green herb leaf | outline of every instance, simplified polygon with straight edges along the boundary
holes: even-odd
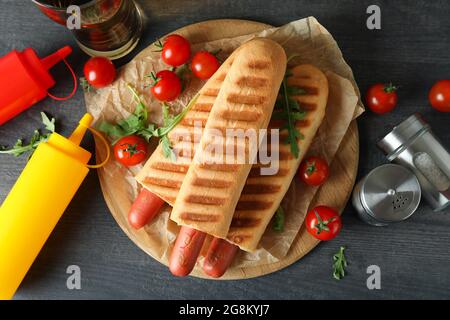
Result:
[[[152,51],[155,52],[162,52],[163,48],[163,44],[160,39],[156,39],[158,40],[154,43],[154,46],[158,48],[159,49]]]
[[[131,92],[135,101],[138,103],[134,111],[128,118],[121,120],[115,125],[107,122],[101,122],[97,128],[101,131],[105,133],[112,141],[112,146],[119,140],[123,137],[128,136],[133,134],[137,134],[143,137],[148,141],[149,141],[153,134],[154,126],[152,125],[147,125],[148,113],[146,106],[136,91],[131,85],[127,84],[127,86]]]
[[[289,96],[298,96],[305,95],[307,93],[306,90],[303,89],[295,86],[287,86],[287,91]]]
[[[297,100],[291,97],[306,94],[306,90],[293,86],[288,86],[287,79],[292,75],[291,71],[288,71],[285,76],[282,83],[281,93],[282,100],[278,101],[277,102],[276,106],[283,109],[283,111],[274,113],[272,119],[285,120],[286,124],[280,130],[288,130],[288,136],[286,140],[286,144],[289,144],[291,152],[297,159],[299,155],[298,139],[304,139],[303,135],[298,130],[296,126],[296,121],[303,120],[307,113],[302,109]]]
[[[55,132],[55,119],[53,118],[50,120],[47,115],[43,112],[41,112],[42,123],[44,124],[46,130],[50,131],[51,132]]]
[[[161,137],[160,142],[162,146],[163,155],[167,158],[169,158],[172,162],[176,161],[176,157],[175,152],[174,152],[170,141],[167,135],[165,135]]]
[[[333,277],[337,280],[341,280],[346,274],[345,269],[347,266],[347,262],[344,253],[345,247],[341,247],[339,251],[333,256]]]
[[[281,232],[284,230],[285,218],[285,214],[283,208],[280,206],[277,210],[274,217],[273,228],[273,230],[277,232]]]
[[[31,151],[31,155],[41,142],[47,141],[51,133],[55,132],[55,119],[53,118],[50,120],[45,113],[41,112],[42,121],[45,127],[45,131],[46,130],[50,132],[46,134],[42,134],[37,130],[34,131],[32,136],[28,144],[24,144],[23,139],[18,139],[14,145],[10,149],[4,146],[0,146],[0,154],[10,154],[17,157],[23,154]]]
[[[95,91],[95,88],[92,86],[90,84],[85,77],[79,77],[80,85],[85,92],[90,93],[91,91]]]

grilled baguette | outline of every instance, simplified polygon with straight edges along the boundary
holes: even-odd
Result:
[[[292,74],[287,81],[288,85],[303,89],[305,94],[295,97],[303,110],[307,111],[305,119],[296,122],[296,126],[305,138],[297,140],[300,151],[297,159],[290,153],[290,146],[280,142],[287,136],[286,130],[280,131],[279,169],[277,174],[273,176],[262,176],[260,172],[260,165],[254,165],[247,180],[239,200],[227,237],[229,241],[237,245],[243,250],[251,252],[255,250],[266,228],[288,189],[295,174],[315,135],[324,117],[328,96],[328,82],[326,76],[318,69],[310,65],[301,65],[292,69]],[[278,121],[272,120],[268,128],[280,128],[283,124]],[[279,111],[275,109],[274,114]]]
[[[280,167],[276,176],[260,176],[260,164],[253,165],[242,193],[227,237],[229,241],[236,244],[246,251],[253,251],[266,227],[277,207],[274,197],[282,199],[287,189],[283,191],[282,185],[289,185],[300,163],[300,159],[293,159],[288,147],[282,148],[280,155]],[[293,75],[288,79],[289,84],[305,90],[307,94],[297,97],[303,109],[308,111],[307,117],[303,120],[296,123],[301,133],[305,135],[305,140],[299,140],[300,152],[303,157],[308,148],[313,135],[323,118],[328,94],[328,81],[321,71],[310,65],[302,65],[292,69]],[[179,190],[190,163],[181,164],[173,163],[162,155],[161,147],[158,147],[137,177],[142,185],[162,198],[172,206],[178,194]],[[235,51],[201,90],[196,104],[188,113],[185,118],[190,123],[199,119],[207,118],[210,110],[215,100],[213,93],[217,93],[220,89],[221,83],[232,64]],[[270,121],[269,128],[279,128],[283,125],[277,121]],[[194,129],[183,124],[174,129],[189,129],[192,134]],[[286,138],[286,131],[281,131],[280,139]],[[257,205],[250,211],[241,209],[247,208],[253,204]],[[260,231],[258,235],[251,235],[254,230]],[[217,182],[225,187],[227,181]],[[195,141],[199,141],[200,137],[196,137]],[[262,208],[256,210],[256,206]],[[204,95],[205,91],[209,95]]]
[[[181,121],[169,134],[169,139],[174,147],[176,153],[186,154],[191,153],[191,156],[186,158],[177,158],[175,162],[164,156],[161,145],[158,146],[146,163],[141,171],[135,177],[138,182],[144,187],[157,195],[172,206],[174,203],[194,153],[192,151],[202,137],[194,134],[194,123],[196,122],[204,127],[222,84],[233,63],[235,56],[240,48],[237,48],[220,67],[212,77],[208,80],[200,91],[196,102]],[[191,136],[191,144],[188,142],[178,142],[176,137],[183,134]]]
[[[226,238],[235,209],[246,180],[252,166],[248,150],[258,150],[258,141],[247,140],[246,161],[230,163],[209,157],[206,151],[214,142],[217,137],[213,130],[241,129],[245,131],[249,129],[256,133],[268,126],[281,83],[285,73],[286,63],[286,56],[282,47],[274,41],[266,39],[256,39],[243,44],[234,58],[234,62],[224,80],[206,123],[199,147],[184,179],[172,210],[171,219],[180,225],[190,227],[220,238]],[[225,156],[226,150],[217,150],[216,156]]]

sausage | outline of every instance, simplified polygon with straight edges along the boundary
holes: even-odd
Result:
[[[128,221],[131,226],[136,229],[140,229],[152,220],[157,214],[165,202],[160,198],[145,188],[144,187],[132,205],[130,210],[128,214]]]
[[[235,257],[239,250],[239,247],[223,239],[218,238],[214,238],[211,242],[203,265],[203,271],[208,275],[212,277],[217,278],[221,277],[226,271],[233,261]]]
[[[181,228],[170,256],[169,263],[169,269],[173,275],[182,277],[187,275],[191,272],[194,267],[206,236],[206,233],[199,231],[195,229],[183,226]]]

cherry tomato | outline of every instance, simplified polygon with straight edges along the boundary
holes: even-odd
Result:
[[[311,235],[320,240],[325,241],[331,240],[337,236],[340,231],[342,227],[342,221],[339,215],[335,210],[325,206],[319,206],[308,212],[305,221],[306,229]]]
[[[142,162],[146,159],[148,150],[148,145],[146,141],[142,138],[138,136],[134,135],[130,135],[122,138],[114,145],[114,155],[117,161],[126,166],[133,166],[138,164]]]
[[[396,106],[398,101],[397,88],[391,84],[384,84],[378,83],[369,88],[366,97],[366,102],[368,106],[374,113],[381,114],[387,113],[393,110]]]
[[[112,83],[116,76],[116,70],[114,65],[108,58],[104,57],[91,57],[86,63],[84,67],[84,74],[87,82],[95,88],[101,88],[106,86]]]
[[[436,82],[430,91],[429,96],[429,100],[432,106],[437,110],[443,112],[450,112],[450,80],[443,80]]]
[[[191,53],[190,44],[188,40],[181,36],[176,34],[172,34],[174,35],[170,35],[166,38],[162,47],[162,60],[167,64],[171,66],[176,67],[187,63],[190,57]]]
[[[175,100],[180,94],[182,90],[182,86],[180,78],[176,74],[174,71],[164,70],[157,73],[156,76],[152,73],[152,77],[154,82],[151,88],[151,92],[155,98],[161,101],[166,102]]]
[[[323,184],[327,179],[329,175],[329,167],[327,163],[324,159],[317,157],[309,157],[302,162],[298,171],[299,177],[303,180],[305,184],[313,186],[319,186]]]
[[[198,51],[194,56],[191,63],[191,69],[194,75],[199,78],[205,80],[210,78],[217,70],[220,66],[218,59],[214,55],[207,51]]]

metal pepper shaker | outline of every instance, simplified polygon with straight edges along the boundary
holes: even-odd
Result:
[[[378,143],[378,147],[386,154],[388,160],[410,169],[417,177],[421,187],[423,196],[428,202],[434,211],[441,211],[450,205],[450,155],[431,130],[429,125],[420,114],[416,113],[398,125]]]
[[[376,226],[386,226],[393,223],[403,221],[409,218],[416,210],[420,202],[421,196],[421,190],[419,182],[413,173],[409,170],[402,166],[393,164],[387,164],[378,167],[373,170],[356,185],[353,192],[352,203],[361,219],[369,224]]]

